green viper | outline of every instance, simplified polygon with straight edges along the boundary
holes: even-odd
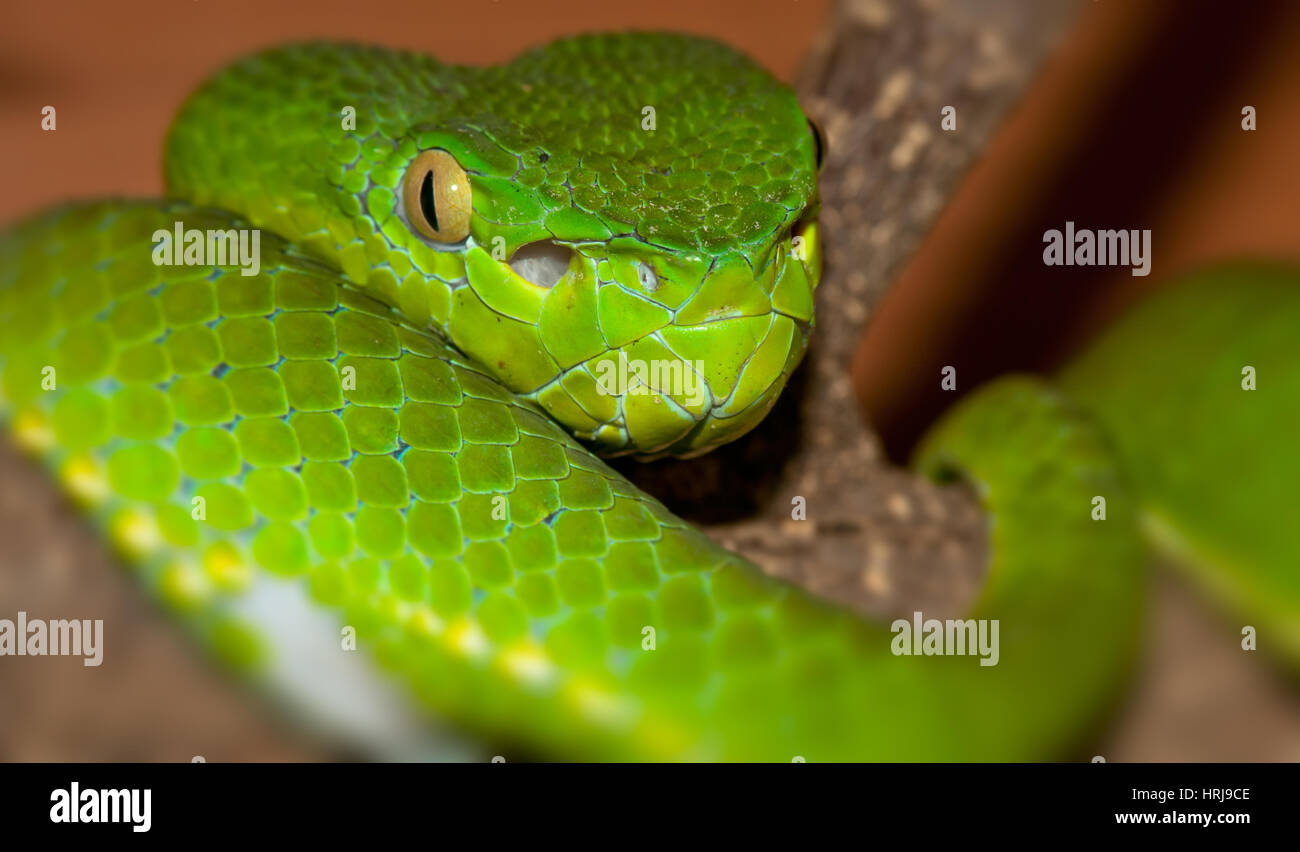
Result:
[[[452,67],[413,53],[319,43],[274,50],[237,63],[203,86],[179,114],[166,146],[167,201],[89,203],[39,215],[0,236],[0,412],[18,444],[37,455],[124,555],[144,584],[224,660],[321,718],[359,684],[351,660],[368,659],[441,719],[525,754],[571,758],[712,760],[1031,759],[1068,755],[1120,687],[1137,648],[1143,581],[1140,522],[1201,559],[1202,572],[1277,645],[1300,651],[1294,540],[1272,530],[1254,549],[1247,543],[1277,515],[1258,508],[1288,495],[1275,467],[1227,468],[1300,390],[1300,361],[1283,359],[1298,310],[1294,275],[1241,269],[1117,330],[1065,377],[1069,392],[1103,415],[1104,434],[1048,385],[1029,377],[1001,380],[960,405],[924,442],[920,469],[972,482],[991,516],[990,578],[971,617],[1000,620],[999,664],[983,667],[971,656],[895,656],[889,630],[769,578],[679,519],[601,462],[596,454],[693,455],[739,436],[764,417],[806,349],[820,267],[816,181],[823,145],[790,91],[726,46],[680,35],[634,34],[564,39],[496,68]],[[1221,337],[1222,304],[1243,305],[1274,335]],[[1206,505],[1231,473],[1279,490]],[[1173,309],[1206,337],[1151,336]],[[235,264],[234,248],[258,228],[257,263]],[[1238,361],[1258,368],[1261,390],[1242,397]],[[1107,498],[1107,520],[1093,520],[1094,497]]]

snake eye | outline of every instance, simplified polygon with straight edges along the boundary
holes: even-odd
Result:
[[[404,203],[408,220],[419,233],[431,240],[442,243],[460,243],[468,237],[472,206],[472,193],[468,175],[451,154],[438,148],[422,151],[409,166],[404,179]]]
[[[815,164],[818,170],[822,169],[827,148],[824,134],[818,124],[810,117],[805,116],[814,139],[815,149]]]

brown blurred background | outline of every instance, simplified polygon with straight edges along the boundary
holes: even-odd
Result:
[[[315,0],[311,2],[269,2],[265,0],[131,0],[113,3],[76,0],[56,3],[7,3],[0,13],[0,115],[6,159],[5,191],[0,198],[0,225],[39,207],[78,197],[162,194],[161,159],[164,134],[184,98],[209,76],[241,54],[283,43],[317,38],[367,42],[431,53],[450,63],[494,64],[565,34],[616,29],[670,29],[720,38],[750,54],[783,79],[790,80],[825,16],[827,0],[656,0],[640,3],[599,0],[381,0]],[[49,103],[58,110],[58,131],[49,134],[40,129],[41,108]]]
[[[1266,0],[1233,5],[1145,0],[1102,4],[1086,10],[947,206],[906,271],[892,285],[867,328],[853,366],[855,387],[890,455],[904,460],[913,442],[945,407],[989,378],[1014,370],[1054,369],[1142,294],[1208,262],[1253,256],[1300,261],[1300,100],[1300,3]],[[1042,260],[1044,230],[1063,227],[1068,219],[1078,228],[1152,229],[1153,261],[1149,277],[1132,276],[1128,268],[1068,267],[1047,271]],[[943,365],[958,366],[958,394],[943,393],[937,378]],[[1244,131],[1242,109],[1255,107],[1257,130]]]

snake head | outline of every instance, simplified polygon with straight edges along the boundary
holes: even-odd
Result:
[[[714,41],[669,34],[583,36],[559,41],[492,68],[451,67],[414,54],[332,45],[309,45],[257,55],[218,76],[187,105],[168,142],[168,183],[194,197],[233,208],[339,267],[350,280],[418,324],[436,329],[513,391],[532,400],[603,454],[694,455],[743,435],[766,415],[806,349],[820,267],[816,179],[823,147],[790,90],[744,56]],[[275,112],[277,133],[250,138],[240,162],[236,120],[261,106]],[[219,158],[201,149],[205,135],[222,134]]]

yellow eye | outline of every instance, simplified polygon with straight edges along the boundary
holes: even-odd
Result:
[[[459,243],[468,236],[472,209],[472,194],[468,175],[451,154],[444,150],[430,149],[420,153],[411,164],[404,179],[404,202],[408,220],[423,236],[440,243]]]

